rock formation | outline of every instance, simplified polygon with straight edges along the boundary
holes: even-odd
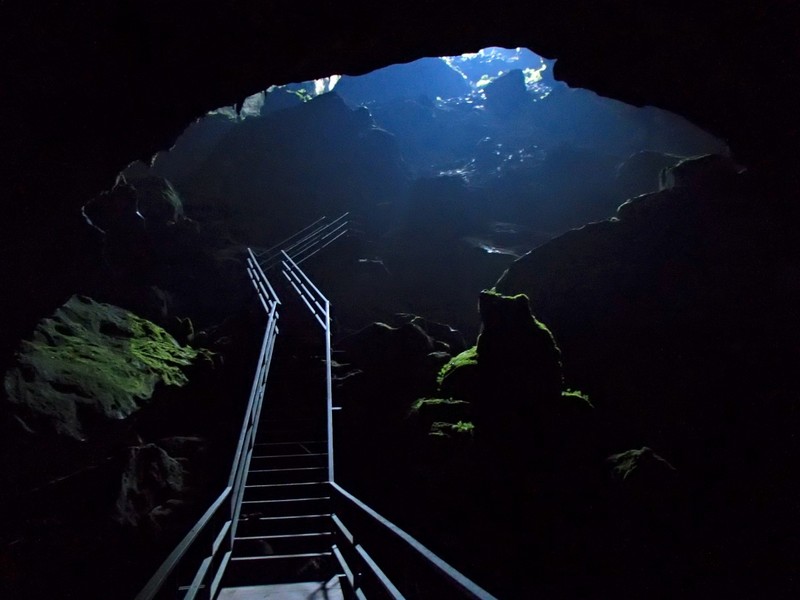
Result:
[[[30,341],[24,341],[18,356],[18,365],[5,375],[5,389],[17,418],[29,429],[44,428],[79,440],[88,434],[86,420],[96,426],[96,420],[121,420],[131,415],[150,399],[157,383],[180,386],[188,381],[182,369],[192,363],[200,354],[196,349],[179,345],[170,335],[157,325],[120,308],[94,302],[91,298],[72,296],[52,317],[41,322]]]

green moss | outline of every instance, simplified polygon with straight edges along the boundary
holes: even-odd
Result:
[[[562,398],[566,400],[577,401],[583,402],[590,407],[594,409],[594,407],[590,400],[589,395],[578,390],[568,389],[562,392]]]
[[[41,320],[31,340],[23,342],[17,357],[18,366],[7,373],[4,382],[7,395],[22,419],[49,423],[56,431],[80,439],[84,438],[78,406],[109,419],[121,419],[130,415],[152,396],[156,384],[160,381],[173,386],[183,386],[188,380],[182,369],[190,364],[200,355],[208,357],[208,352],[181,345],[161,327],[121,308],[96,302],[89,298],[73,296],[50,318]]]
[[[451,398],[421,398],[413,402],[410,413],[418,413],[425,408],[440,407],[447,407],[460,408],[468,405],[468,402]]]
[[[472,422],[464,421],[459,421],[456,423],[452,423],[437,421],[432,424],[429,435],[437,437],[449,437],[462,436],[466,435],[471,436],[474,434],[475,427]]]
[[[452,358],[452,359],[441,368],[437,377],[437,383],[440,387],[444,379],[455,370],[462,367],[467,366],[477,365],[478,361],[477,346],[473,346]]]

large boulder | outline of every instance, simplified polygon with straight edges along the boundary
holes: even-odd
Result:
[[[129,448],[125,468],[121,478],[120,487],[113,515],[114,520],[123,525],[136,528],[141,525],[156,526],[181,503],[180,496],[184,494],[186,474],[184,466],[160,447],[153,443]]]
[[[528,298],[524,295],[508,296],[485,290],[480,297],[482,328],[477,344],[454,357],[441,368],[438,379],[437,398],[468,401],[469,406],[441,404],[451,412],[451,426],[467,421],[473,425],[476,437],[492,453],[518,468],[527,469],[531,459],[546,470],[570,469],[575,465],[584,463],[593,446],[593,420],[588,409],[593,408],[588,396],[576,391],[564,390],[560,350],[548,328],[531,314]]]
[[[81,441],[90,433],[88,428],[127,418],[149,401],[158,383],[182,387],[188,380],[184,370],[200,355],[200,351],[180,344],[162,328],[122,308],[96,302],[89,297],[73,296],[50,317],[39,322],[31,340],[25,340],[17,354],[17,364],[6,373],[4,383],[9,403],[7,407],[26,428],[49,430]]]
[[[781,438],[765,432],[787,431],[797,416],[786,390],[794,387],[790,374],[798,357],[796,338],[798,329],[797,243],[790,212],[782,220],[769,216],[777,200],[763,193],[763,184],[738,171],[726,157],[705,157],[684,161],[667,172],[667,189],[635,198],[619,207],[615,218],[573,230],[532,251],[511,265],[496,287],[505,294],[526,293],[535,311],[549,324],[563,351],[568,378],[591,393],[593,399],[612,413],[615,426],[628,437],[632,431],[670,454],[689,453],[712,470],[745,447],[742,440],[749,439],[752,447],[767,448]]]
[[[528,299],[525,295],[507,296],[485,289],[480,295],[479,305],[482,324],[482,329],[476,345],[455,357],[440,372],[440,390],[445,397],[451,396],[475,401],[485,405],[483,412],[489,414],[504,412],[513,406],[517,410],[528,412],[524,407],[533,405],[536,401],[548,402],[562,393],[562,380],[560,352],[549,330],[531,314]]]

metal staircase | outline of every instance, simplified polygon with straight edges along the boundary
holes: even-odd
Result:
[[[461,574],[413,538],[334,482],[334,413],[331,371],[330,303],[300,268],[296,258],[306,259],[346,233],[345,215],[331,222],[322,219],[260,256],[248,249],[247,271],[267,316],[264,339],[228,486],[169,556],[138,595],[135,600],[160,598],[241,600],[314,598],[339,599],[383,599],[424,598],[432,600],[470,598],[493,600],[493,596]],[[313,353],[301,359],[297,344],[309,338],[292,307],[282,305],[265,272],[279,271],[282,294],[300,299],[295,306],[308,310],[312,317],[305,322],[322,330]],[[296,329],[283,332],[284,345],[275,346],[279,307],[290,316],[286,321]],[[267,382],[274,353],[278,367]]]

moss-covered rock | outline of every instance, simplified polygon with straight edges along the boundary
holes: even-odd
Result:
[[[476,345],[453,358],[440,371],[438,381],[442,395],[494,405],[492,410],[496,411],[507,405],[527,404],[536,400],[549,400],[560,397],[563,382],[561,371],[560,352],[548,328],[532,316],[526,295],[507,296],[487,290],[481,292],[479,305],[482,323],[482,330]]]
[[[459,435],[466,433],[472,435],[474,431],[474,425],[471,420],[469,402],[447,398],[420,398],[413,404],[408,417],[418,424],[418,429],[424,431],[428,435],[448,437]]]
[[[78,439],[85,439],[85,419],[116,420],[127,418],[150,399],[158,382],[180,387],[188,381],[183,368],[191,364],[202,352],[181,345],[161,327],[119,307],[98,303],[87,297],[73,296],[50,317],[42,320],[35,329],[32,340],[23,341],[17,356],[17,365],[6,373],[4,384],[14,414],[31,429],[45,428]]]

